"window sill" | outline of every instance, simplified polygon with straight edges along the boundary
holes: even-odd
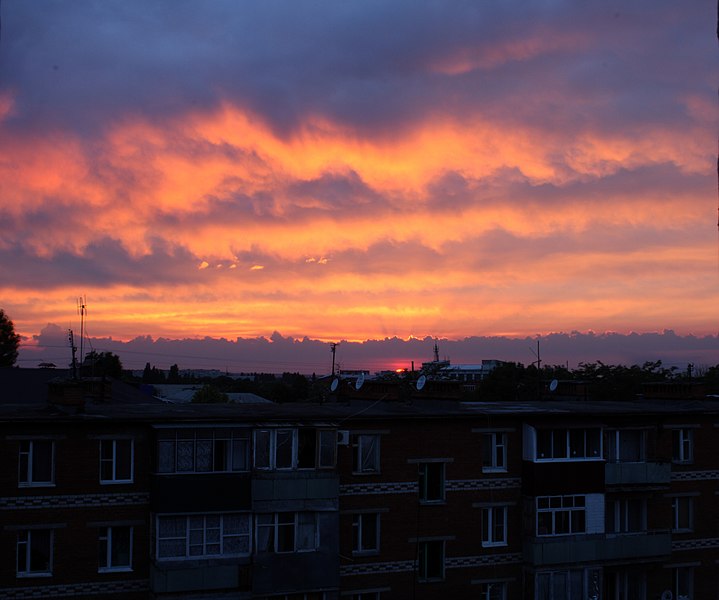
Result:
[[[424,500],[420,499],[419,501],[420,505],[425,506],[437,506],[446,505],[447,503],[445,499],[437,500]]]
[[[107,567],[105,568],[99,568],[97,573],[106,573],[131,572],[133,571],[132,567]]]
[[[482,548],[505,547],[509,544],[505,541],[501,542],[482,542]]]
[[[133,484],[135,480],[129,479],[131,480],[100,480],[100,484],[103,485],[122,485]]]
[[[493,467],[482,467],[482,473],[506,473],[509,471],[505,468]]]
[[[16,573],[16,578],[47,578],[52,577],[52,572],[27,572],[23,573]]]
[[[353,471],[352,474],[354,476],[368,476],[379,475],[382,473],[379,471],[363,471],[359,472]]]
[[[370,550],[352,551],[352,556],[355,557],[366,557],[375,556],[379,555],[379,550],[377,549],[375,550]]]
[[[19,483],[17,487],[23,489],[28,488],[53,488],[57,485],[53,482],[34,482],[32,483]]]

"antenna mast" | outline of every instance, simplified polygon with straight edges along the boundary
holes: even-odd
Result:
[[[86,297],[78,297],[78,312],[81,317],[81,324],[80,347],[80,360],[84,362],[84,339],[85,335],[84,324],[85,316],[87,311],[86,302]]]
[[[77,348],[74,343],[74,338],[72,329],[68,329],[68,337],[71,349],[72,357],[72,363],[73,379],[77,379],[77,367],[76,354]]]
[[[333,342],[334,343],[330,343],[331,350],[332,356],[332,370],[331,375],[334,376],[335,372],[335,362],[336,348],[338,344]]]

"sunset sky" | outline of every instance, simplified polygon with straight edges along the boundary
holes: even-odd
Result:
[[[30,346],[48,326],[79,328],[76,298],[87,297],[89,335],[101,338],[249,338],[273,335],[320,340],[487,336],[520,337],[562,332],[660,332],[668,328],[680,335],[715,335],[719,313],[717,235],[717,77],[716,2],[710,0],[474,2],[444,0],[278,1],[3,0],[0,49],[0,303]]]

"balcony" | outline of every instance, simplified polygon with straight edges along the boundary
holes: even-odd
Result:
[[[605,484],[609,486],[625,485],[629,486],[646,485],[660,485],[665,486],[670,483],[671,471],[671,465],[668,463],[652,462],[630,463],[611,463],[609,462],[605,464]]]
[[[524,560],[537,567],[570,563],[596,562],[622,560],[657,558],[669,555],[671,551],[671,534],[667,531],[656,531],[645,533],[584,535],[580,536],[560,536],[549,538],[532,538],[526,541],[524,547]]]

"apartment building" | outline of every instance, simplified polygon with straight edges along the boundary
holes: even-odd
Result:
[[[461,402],[446,384],[425,386],[421,392],[368,385],[324,404],[166,405],[118,382],[54,379],[17,381],[40,374],[14,368],[0,374],[0,490],[0,598],[100,598],[354,600],[453,598],[565,600],[592,599],[717,598],[719,460],[716,450],[719,401],[687,397],[604,402],[571,399],[505,403]]]

